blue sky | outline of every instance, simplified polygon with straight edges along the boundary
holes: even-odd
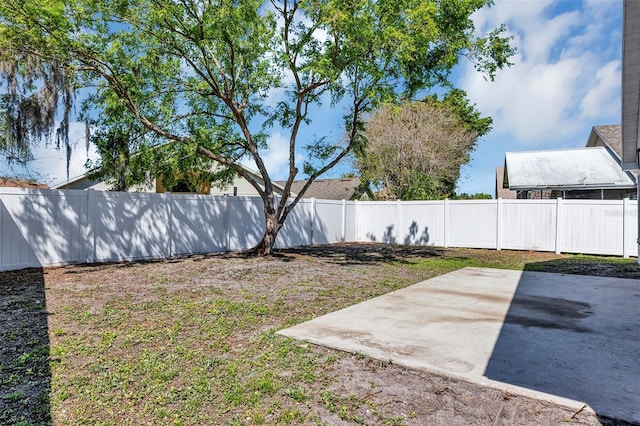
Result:
[[[504,152],[584,146],[593,125],[619,124],[621,119],[621,70],[622,0],[575,1],[571,0],[497,0],[492,8],[480,11],[475,17],[476,27],[480,32],[501,23],[505,23],[519,52],[512,67],[498,73],[495,82],[485,82],[468,64],[461,67],[458,83],[482,112],[494,118],[493,131],[479,141],[470,164],[463,169],[458,191],[471,193],[480,192],[494,194],[495,167],[504,164]]]
[[[620,123],[620,103],[622,8],[622,0],[496,0],[494,5],[475,14],[474,21],[480,35],[504,22],[518,52],[511,68],[498,72],[494,82],[486,81],[464,60],[454,72],[455,83],[467,92],[470,99],[483,114],[494,118],[493,131],[479,141],[470,164],[463,168],[457,192],[494,194],[495,168],[504,164],[504,152],[584,146],[592,126]],[[65,162],[62,155],[54,149],[42,147],[36,150],[36,159],[29,167],[47,183],[59,182],[66,179]],[[269,151],[264,153],[266,163],[275,180],[287,177],[288,134],[276,131],[271,136]],[[327,101],[320,109],[312,126],[303,130],[303,138],[327,135],[335,139],[341,136],[336,120],[343,111],[332,109]],[[84,148],[84,126],[75,123],[71,130],[71,140],[75,144],[70,173],[72,177],[83,173],[86,156]],[[351,167],[345,162],[326,177],[338,177]],[[0,165],[0,174],[7,174],[6,166]],[[299,152],[298,159],[303,161],[305,153]],[[245,164],[253,168],[250,161]]]

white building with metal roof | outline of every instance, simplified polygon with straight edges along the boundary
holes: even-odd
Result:
[[[546,190],[547,198],[581,198],[618,199],[635,197],[636,177],[631,172],[622,170],[619,163],[610,150],[605,147],[587,147],[570,149],[515,152],[506,152],[505,157],[505,170],[504,185],[510,189],[519,191],[520,198],[530,198],[526,192]]]

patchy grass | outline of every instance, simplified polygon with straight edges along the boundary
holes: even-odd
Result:
[[[640,278],[639,268],[636,259],[625,259],[617,257],[608,257],[585,255],[577,255],[553,259],[543,262],[538,262],[525,265],[525,270],[547,272],[590,275],[626,278]]]
[[[120,425],[157,424],[191,425],[214,424],[248,425],[297,424],[420,424],[447,419],[465,423],[484,416],[478,410],[496,411],[505,403],[502,393],[464,384],[451,384],[444,379],[369,360],[366,356],[346,354],[276,336],[277,330],[464,266],[492,267],[573,273],[601,271],[640,278],[635,260],[578,256],[560,256],[550,253],[425,248],[373,245],[339,245],[284,251],[272,258],[247,258],[235,255],[202,256],[170,261],[56,268],[45,271],[0,272],[3,324],[9,324],[0,331],[0,424]],[[551,423],[581,421],[590,424],[587,415],[573,416],[564,409],[521,398],[509,399],[520,413],[519,423],[539,424],[541,417]]]

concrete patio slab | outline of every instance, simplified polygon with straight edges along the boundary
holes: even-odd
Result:
[[[598,414],[640,423],[640,284],[637,280],[476,268],[465,268],[411,286],[283,330],[278,334],[341,350],[357,353],[412,368],[421,369],[514,393],[526,395],[579,409],[586,404]]]

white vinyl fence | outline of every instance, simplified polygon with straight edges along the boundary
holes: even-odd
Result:
[[[416,244],[453,247],[528,250],[625,256],[637,256],[638,216],[637,202],[629,200],[463,200],[384,202],[357,202],[357,224],[356,241],[373,241],[404,244]]]
[[[188,254],[244,250],[259,242],[264,228],[261,200],[257,197],[244,197],[65,190],[38,190],[2,188],[0,192],[0,270],[68,264],[161,258]],[[628,256],[637,256],[637,205],[635,201],[563,200],[503,200],[376,202],[357,202],[305,199],[293,210],[277,240],[277,247],[292,247],[348,241],[355,242],[374,241],[395,244],[410,244],[452,247],[531,250]]]

